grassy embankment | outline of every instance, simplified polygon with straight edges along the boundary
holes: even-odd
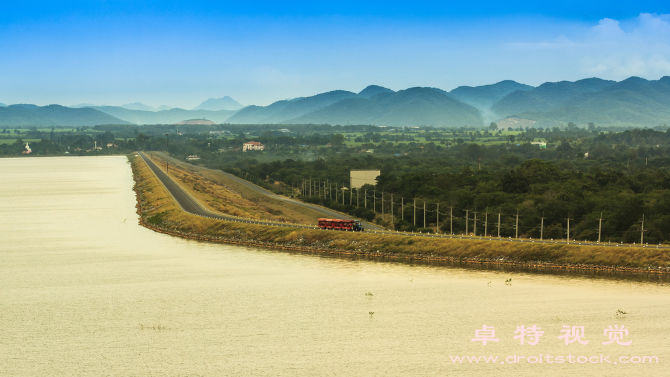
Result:
[[[212,170],[178,162],[170,158],[170,175],[180,183],[182,187],[188,190],[190,194],[209,209],[219,213],[260,220],[283,221],[298,223],[315,224],[317,219],[324,216],[318,212],[305,207],[284,202],[261,194],[218,172]],[[165,168],[165,156],[152,153],[146,153],[161,168]]]
[[[370,233],[350,233],[297,228],[287,228],[222,221],[199,217],[182,211],[148,167],[138,156],[131,159],[136,184],[135,188],[141,224],[157,231],[182,237],[218,242],[240,244],[305,251],[375,256],[388,258],[438,260],[496,264],[514,264],[538,267],[598,270],[648,271],[670,273],[670,251],[664,249],[621,247],[593,247],[574,245],[552,245],[532,243],[516,243],[496,241],[448,239],[402,236],[394,236]]]

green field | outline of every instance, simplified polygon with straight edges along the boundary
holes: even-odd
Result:
[[[0,144],[13,144],[18,138],[14,139],[0,139]],[[25,144],[26,142],[29,143],[39,142],[41,140],[37,139],[22,139],[22,140]]]

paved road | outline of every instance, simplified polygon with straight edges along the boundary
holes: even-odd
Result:
[[[278,195],[272,192],[243,179],[229,173],[224,172],[220,170],[209,169],[239,183],[261,194],[271,198],[290,203],[294,205],[305,207],[323,214],[323,217],[329,218],[342,219],[358,220],[357,218],[316,205]],[[362,222],[363,228],[367,230],[375,230],[380,231],[384,228],[366,222]],[[161,158],[170,160],[177,164],[181,164],[181,161],[176,160],[159,152]]]
[[[184,211],[200,216],[216,219],[254,224],[268,225],[284,227],[294,227],[316,229],[320,229],[314,225],[306,224],[286,223],[257,220],[224,215],[210,211],[205,208],[193,197],[189,194],[177,183],[171,178],[142,152],[139,152],[140,157],[146,162],[149,167],[159,179],[173,197],[178,204]]]
[[[152,161],[141,152],[139,152],[140,157],[144,160],[151,169],[170,193],[178,204],[184,211],[200,216],[217,219],[255,224],[260,224],[287,227],[293,227],[314,228],[314,226],[308,225],[294,224],[275,222],[269,222],[223,215],[207,210],[193,197],[183,189]]]
[[[139,154],[165,186],[184,211],[197,215],[217,219],[249,223],[287,227],[298,227],[303,228],[320,229],[312,225],[271,222],[222,215],[208,211],[194,198],[187,193],[174,181],[169,177],[154,163],[141,152]],[[555,244],[568,244],[584,246],[603,247],[640,247],[640,245],[609,243],[584,242],[570,241],[521,239],[457,235],[414,233],[399,232],[374,229],[369,230],[378,233],[401,236],[444,238],[449,238],[469,240],[486,240],[502,242],[509,242]],[[248,187],[250,187],[261,193],[267,192],[269,196],[277,197],[278,199],[290,201],[293,203],[304,205],[317,210],[323,213],[324,209],[320,207],[296,201],[276,195],[255,185],[249,183]],[[647,244],[642,246],[646,248],[665,249],[670,248],[670,246],[660,245],[651,245]],[[248,182],[224,172],[220,172],[233,179],[244,184]],[[339,213],[331,211],[337,217],[343,217]]]

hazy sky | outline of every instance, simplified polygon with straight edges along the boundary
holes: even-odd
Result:
[[[229,95],[244,104],[266,105],[276,100],[340,89],[358,92],[371,83],[397,90],[415,86],[430,86],[450,90],[461,85],[482,85],[510,79],[535,86],[546,81],[574,80],[591,77],[620,80],[633,75],[655,80],[670,73],[670,1],[565,1],[561,2],[523,1],[481,1],[454,5],[449,2],[405,1],[336,1],[328,2],[300,1],[132,1],[126,0],[28,1],[0,1],[0,103],[71,104],[86,103],[118,105],[131,102],[192,108],[208,98]]]

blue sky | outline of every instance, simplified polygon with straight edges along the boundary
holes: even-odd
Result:
[[[111,0],[67,1],[0,2],[0,103],[71,104],[86,103],[118,105],[131,102],[192,108],[209,97],[231,96],[242,103],[265,105],[280,99],[311,95],[335,89],[358,91],[373,83],[397,90],[415,86],[430,86],[450,90],[461,85],[482,85],[510,79],[536,86],[544,82],[596,77],[619,80],[634,75],[654,80],[670,73],[670,2],[652,1],[621,2],[575,1],[547,4],[537,1],[481,1],[476,3],[365,1],[314,2],[138,1]]]

